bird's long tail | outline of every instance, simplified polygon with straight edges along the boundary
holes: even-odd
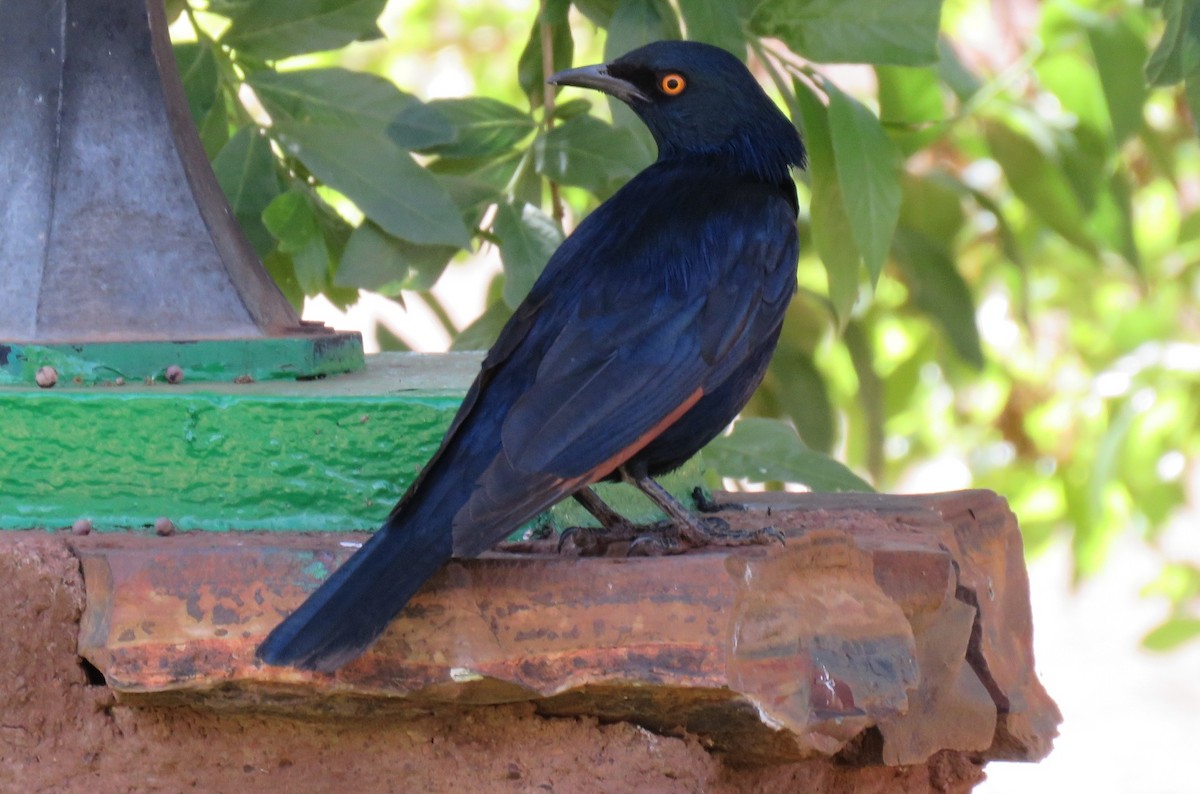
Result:
[[[293,613],[275,628],[257,650],[256,655],[266,663],[329,672],[357,657],[369,646],[427,579],[451,557],[452,540],[449,528],[444,522],[416,520],[401,509],[344,564],[339,568]]]

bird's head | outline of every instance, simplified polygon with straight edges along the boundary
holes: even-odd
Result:
[[[789,165],[804,167],[805,151],[796,128],[775,105],[740,60],[721,48],[696,42],[660,41],[638,48],[609,63],[561,71],[547,79],[550,84],[593,88],[625,102],[645,122],[659,147],[659,161],[692,155],[726,157],[735,166],[774,183],[787,178]]]

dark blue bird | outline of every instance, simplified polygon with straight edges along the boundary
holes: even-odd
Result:
[[[586,218],[553,255],[537,282],[498,337],[438,450],[379,531],[263,642],[257,654],[266,663],[329,671],[356,657],[370,645],[428,578],[452,556],[477,556],[556,501],[573,495],[610,529],[623,523],[587,486],[604,479],[621,479],[642,489],[668,514],[685,546],[712,541],[711,532],[651,479],[683,464],[730,423],[761,382],[795,288],[797,199],[789,168],[803,165],[805,154],[799,135],[738,59],[717,47],[687,42],[657,42],[633,51],[611,63],[559,72],[549,83],[598,89],[626,103],[649,128],[659,148],[658,159]]]

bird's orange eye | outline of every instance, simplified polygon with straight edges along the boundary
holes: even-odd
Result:
[[[661,77],[659,83],[660,90],[665,94],[672,96],[680,95],[686,87],[686,81],[684,77],[677,73],[670,73]]]

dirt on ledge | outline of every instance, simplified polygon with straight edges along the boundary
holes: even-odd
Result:
[[[939,753],[926,764],[901,768],[848,766],[825,760],[756,769],[732,769],[705,751],[694,737],[663,737],[629,724],[601,724],[594,719],[542,718],[527,704],[488,707],[408,718],[347,721],[304,721],[271,715],[214,713],[187,707],[134,707],[118,704],[108,688],[82,666],[75,650],[84,591],[78,563],[62,534],[0,532],[0,713],[0,792],[234,792],[238,791],[349,792],[766,792],[820,791],[824,794],[912,794],[969,792],[984,776],[981,765],[958,753]]]

